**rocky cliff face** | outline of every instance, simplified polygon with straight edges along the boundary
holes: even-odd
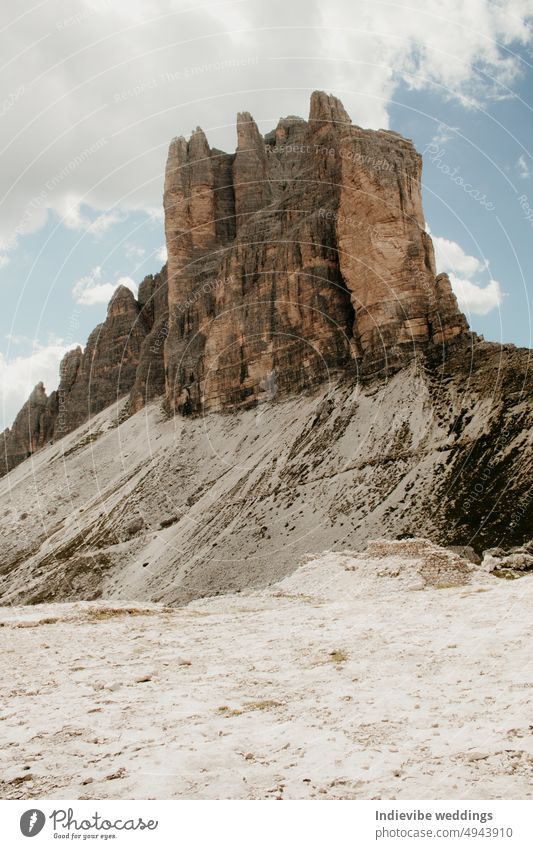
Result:
[[[138,301],[141,316],[147,331],[141,346],[135,377],[130,394],[130,411],[135,412],[142,408],[144,404],[156,397],[164,395],[165,390],[164,345],[168,332],[168,298],[166,265],[159,274],[147,276],[139,286]]]
[[[100,411],[130,390],[134,382],[142,345],[148,332],[148,328],[140,307],[131,291],[122,285],[115,293],[109,304],[106,321],[93,330],[82,355],[69,353],[61,365],[62,383],[58,391],[60,409],[54,433],[59,437],[71,431],[91,415]]]
[[[41,381],[35,387],[30,396],[19,412],[11,428],[6,430],[0,437],[0,443],[3,450],[0,459],[0,474],[4,474],[42,447],[52,438],[57,411],[57,396],[54,392],[49,399]]]
[[[49,442],[62,438],[88,419],[117,400],[130,393],[130,411],[136,411],[147,401],[164,393],[165,383],[164,377],[163,346],[166,335],[168,310],[165,266],[160,274],[147,276],[140,285],[137,300],[126,286],[118,288],[109,304],[106,320],[91,332],[84,351],[79,347],[68,352],[60,364],[60,385],[48,398],[42,382],[38,384],[19,413],[12,427],[0,434],[0,474],[4,474]]]
[[[468,328],[445,275],[437,277],[431,240],[425,231],[420,192],[421,158],[411,143],[394,133],[367,131],[353,125],[339,100],[316,91],[311,98],[309,121],[293,117],[281,120],[275,130],[263,139],[250,113],[240,113],[237,122],[238,147],[233,157],[210,148],[203,132],[198,128],[187,142],[182,136],[171,143],[167,165],[164,197],[169,279],[169,335],[166,343],[167,393],[171,407],[185,413],[251,406],[273,395],[289,394],[319,383],[340,369],[365,378],[390,374],[418,355],[466,337]]]

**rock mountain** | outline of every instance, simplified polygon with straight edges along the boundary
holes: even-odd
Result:
[[[411,142],[390,131],[368,131],[353,125],[337,98],[314,92],[308,120],[289,116],[263,138],[249,112],[237,116],[237,152],[230,154],[211,148],[201,129],[171,142],[165,175],[164,202],[168,265],[140,284],[137,299],[125,287],[115,291],[105,321],[92,332],[84,349],[70,351],[61,363],[59,388],[49,396],[39,383],[3,438],[2,473],[13,469],[5,482],[7,555],[3,565],[5,598],[86,597],[106,589],[172,601],[269,580],[289,570],[310,547],[358,545],[370,536],[423,534],[446,544],[485,546],[520,544],[531,536],[530,508],[532,420],[529,351],[488,343],[470,331],[445,274],[438,274],[421,207],[421,159]],[[13,530],[29,513],[25,503],[38,511],[25,538],[13,540]],[[61,498],[41,503],[52,479]]]

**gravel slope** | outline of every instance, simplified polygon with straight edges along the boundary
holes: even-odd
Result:
[[[61,441],[35,454],[0,481],[0,603],[12,604],[123,598],[177,605],[202,597],[267,585],[289,574],[309,551],[359,549],[376,537],[424,536],[443,545],[473,545],[479,552],[496,544],[506,548],[529,539],[531,532],[531,483],[533,479],[533,406],[524,390],[521,351],[508,352],[505,369],[493,362],[497,346],[488,346],[487,362],[470,375],[457,365],[452,376],[437,380],[416,363],[384,382],[363,386],[335,379],[311,393],[228,415],[165,419],[159,401],[124,419],[124,402],[113,405]]]

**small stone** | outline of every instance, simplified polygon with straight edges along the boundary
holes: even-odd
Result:
[[[144,526],[144,521],[140,516],[130,523],[127,527],[127,532],[129,536],[133,536],[143,530]]]
[[[485,752],[479,751],[481,752],[474,752],[469,754],[468,756],[468,760],[472,762],[474,762],[487,759],[490,755],[490,754]]]

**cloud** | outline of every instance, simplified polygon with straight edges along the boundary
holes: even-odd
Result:
[[[471,275],[482,271],[487,267],[487,263],[467,254],[458,243],[438,236],[432,236],[437,265],[440,270],[444,270],[448,272],[455,272],[460,274]]]
[[[33,348],[29,354],[9,358],[0,352],[0,396],[2,416],[2,423],[0,427],[10,426],[19,410],[30,394],[33,388],[39,381],[43,381],[48,393],[57,388],[59,381],[59,365],[64,354],[79,343],[66,344],[62,339],[52,338],[47,346],[32,342]],[[17,338],[16,342],[21,343],[23,339]]]
[[[485,315],[502,305],[504,294],[498,281],[491,278],[485,285],[478,280],[470,279],[488,271],[488,262],[469,255],[464,250],[457,242],[442,237],[431,235],[435,251],[437,270],[447,272],[454,292],[457,297],[460,308],[468,314]]]
[[[139,260],[143,258],[146,252],[145,248],[128,242],[124,244],[124,252],[127,258],[130,259]]]
[[[167,249],[166,245],[162,245],[158,250],[156,253],[156,257],[159,261],[163,263],[163,264],[167,262],[168,256]]]
[[[94,236],[99,237],[103,235],[114,226],[118,223],[122,223],[126,220],[127,216],[116,211],[113,211],[109,213],[101,214],[94,220],[88,221],[87,225],[81,228],[85,229]]]
[[[457,297],[459,305],[464,312],[483,316],[495,309],[500,307],[503,301],[503,293],[499,282],[495,280],[491,279],[487,285],[483,286],[466,279],[461,279],[450,273],[450,280],[454,292]]]
[[[125,286],[131,290],[135,296],[137,293],[137,285],[130,277],[124,276],[119,278],[114,283],[102,281],[102,271],[100,266],[96,266],[86,275],[78,280],[74,285],[72,289],[72,294],[76,303],[82,306],[91,306],[108,303],[118,287]]]
[[[55,210],[61,219],[64,226],[68,229],[77,231],[90,233],[97,238],[102,236],[118,223],[123,223],[127,217],[126,213],[116,210],[112,210],[108,212],[99,214],[96,218],[92,218],[83,211],[83,202],[79,195],[67,194],[57,202]]]
[[[233,150],[235,139],[235,113],[246,108],[253,112],[263,132],[272,128],[282,114],[307,113],[310,90],[321,88],[338,93],[357,124],[373,127],[388,127],[388,106],[398,86],[405,83],[415,89],[434,88],[466,104],[468,99],[507,94],[506,87],[519,74],[519,65],[510,46],[532,43],[527,21],[531,0],[513,0],[511,15],[507,5],[483,0],[397,0],[393,3],[371,3],[366,0],[309,0],[191,4],[189,0],[153,0],[148,5],[137,0],[77,0],[36,3],[21,16],[19,0],[4,0],[3,9],[7,23],[0,35],[1,56],[13,91],[6,94],[2,117],[2,157],[4,180],[0,248],[5,254],[25,234],[43,227],[50,211],[65,217],[65,226],[99,236],[130,210],[144,210],[150,215],[160,208],[165,160],[170,138],[201,124],[215,147]]]
[[[432,138],[432,144],[440,146],[454,139],[460,127],[452,127],[444,123],[439,123]]]
[[[526,160],[524,155],[522,154],[517,161],[516,166],[518,170],[519,176],[523,179],[528,179],[531,175],[531,171],[529,165]]]

